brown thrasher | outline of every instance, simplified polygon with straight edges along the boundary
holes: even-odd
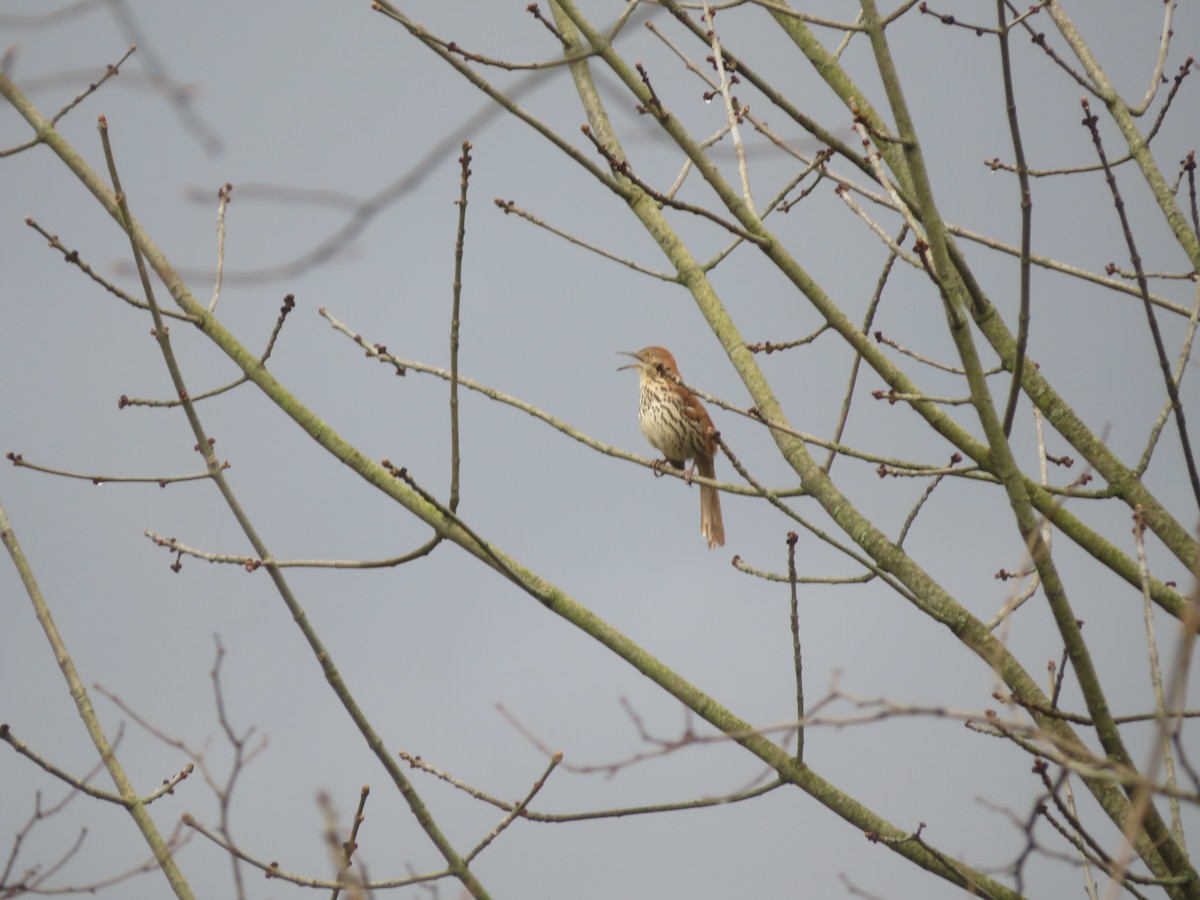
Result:
[[[689,481],[694,470],[709,480],[715,478],[716,432],[709,414],[696,396],[680,383],[676,361],[670,352],[659,346],[650,346],[634,353],[622,352],[638,361],[618,369],[638,369],[640,383],[639,424],[648,441],[667,458],[665,462],[682,471],[688,459],[695,461],[686,474]],[[724,544],[724,531],[718,491],[710,485],[700,485],[701,529],[710,549]]]

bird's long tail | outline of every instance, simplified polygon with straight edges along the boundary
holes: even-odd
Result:
[[[719,493],[715,488],[705,485],[700,485],[701,525],[701,533],[705,538],[710,549],[724,545],[725,539]],[[701,456],[696,461],[698,474],[709,479],[715,478],[715,468],[713,458]]]

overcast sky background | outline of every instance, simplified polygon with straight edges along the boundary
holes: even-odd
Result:
[[[589,241],[659,270],[667,264],[623,204],[521,122],[499,114],[459,134],[487,99],[367,2],[106,3],[47,24],[22,18],[69,5],[27,1],[0,5],[0,45],[15,48],[10,74],[46,114],[65,103],[136,38],[141,48],[119,75],[58,125],[94,169],[104,170],[95,117],[105,114],[132,210],[202,299],[211,295],[217,186],[232,183],[220,319],[251,349],[264,346],[285,293],[297,299],[269,367],[310,408],[371,458],[389,457],[444,500],[449,472],[446,384],[415,373],[400,381],[316,315],[320,307],[397,355],[447,365],[460,139],[474,142],[462,307],[461,373],[533,403],[602,441],[651,456],[636,423],[636,381],[614,352],[666,344],[689,382],[742,405],[748,397],[687,292],[566,244],[493,206],[500,196]],[[373,786],[359,840],[361,861],[377,880],[440,867],[440,860],[341,710],[265,573],[174,558],[142,536],[145,528],[216,553],[250,552],[216,491],[204,481],[167,487],[92,484],[0,466],[2,500],[86,684],[101,684],[162,731],[199,748],[221,778],[230,763],[208,680],[219,634],[228,718],[270,742],[244,773],[232,801],[233,832],[246,851],[295,872],[330,877],[316,793],[326,791],[347,824],[363,783]],[[709,552],[698,532],[696,490],[594,452],[515,410],[463,393],[461,515],[479,533],[556,584],[746,720],[766,726],[795,716],[787,589],[737,572],[728,561],[784,572],[788,521],[765,505],[725,495],[726,548]],[[498,704],[576,767],[611,763],[647,750],[620,701],[626,697],[653,735],[674,740],[688,724],[678,702],[452,545],[426,559],[387,571],[289,570],[288,580],[383,739],[498,797],[523,797],[547,761],[497,710]],[[118,397],[166,398],[172,390],[146,315],[123,305],[65,264],[22,219],[29,215],[135,294],[124,235],[46,148],[1,160],[0,449],[41,464],[95,474],[183,474],[203,468],[179,410],[118,409]],[[473,866],[494,897],[847,897],[847,883],[883,898],[959,896],[792,789],[718,809],[560,825],[514,824]],[[1028,758],[951,720],[907,719],[808,734],[806,759],[816,771],[893,823],[986,870],[1010,863],[1023,839],[1003,810],[1025,818],[1039,789]],[[199,406],[238,496],[277,558],[383,558],[419,546],[429,530],[326,455],[252,386]],[[1015,243],[1020,229],[1012,176],[987,171],[983,159],[1011,159],[994,42],[912,11],[889,32],[947,219]],[[882,586],[803,589],[801,625],[810,700],[832,684],[862,696],[977,710],[995,706],[993,674],[945,632]],[[1135,461],[1164,398],[1140,303],[1036,270],[1030,355],[1125,461]],[[1001,491],[961,482],[935,493],[905,546],[978,617],[989,618],[1013,590],[992,574],[1021,566],[1022,549]],[[11,565],[0,565],[0,721],[62,768],[83,774],[97,761]],[[556,772],[532,808],[568,812],[718,796],[755,783],[764,768],[740,748],[720,744],[685,749],[608,776]],[[1150,709],[1139,596],[1062,540],[1055,545],[1117,713]],[[825,184],[773,227],[826,290],[861,321],[886,252]],[[1092,270],[1127,259],[1108,193],[1095,175],[1035,182],[1035,250]],[[1015,40],[1017,87],[1031,166],[1083,165],[1094,160],[1074,85],[1023,37]],[[148,852],[123,811],[81,798],[26,839],[17,866],[54,860],[85,827],[89,837],[56,884],[86,884],[142,862]],[[798,339],[821,323],[801,294],[745,247],[716,269],[712,280],[747,341]],[[403,8],[437,34],[495,58],[549,59],[556,42],[518,3],[421,2]],[[802,350],[760,359],[796,428],[827,437],[836,425],[852,355],[830,335]],[[1129,98],[1145,93],[1162,24],[1160,2],[1067,4],[1101,63]],[[722,36],[804,109],[849,140],[849,116],[760,9],[721,14]],[[417,184],[378,213],[338,257],[316,268],[258,277],[301,256],[347,221],[348,207],[256,199],[255,185],[326,191],[354,204],[402,177],[449,139]],[[845,441],[876,452],[940,463],[951,452],[907,409],[870,400],[881,381],[864,370]],[[891,338],[941,360],[953,353],[939,301],[924,277],[898,267],[876,322]],[[725,112],[644,27],[630,27],[617,46],[626,59],[646,61],[661,97],[701,137],[720,128]],[[894,536],[925,484],[876,478],[872,465],[842,459],[833,470],[852,500]],[[187,759],[93,692],[109,734],[125,723],[120,757],[141,791],[178,772]],[[34,808],[62,795],[61,785],[7,750],[0,753],[0,854]],[[682,160],[617,91],[607,92],[613,116],[639,173],[665,188]],[[520,101],[595,159],[566,69],[535,75]],[[500,816],[424,774],[414,782],[455,845],[465,852]],[[1133,172],[1123,183],[1148,269],[1177,271],[1186,265]],[[1015,619],[1008,642],[1036,678],[1062,647],[1039,594]],[[761,428],[715,411],[719,430],[766,485],[796,485]],[[176,322],[171,334],[192,394],[232,380],[237,370],[204,338]],[[1196,141],[1200,93],[1187,81],[1153,148],[1167,176]],[[1189,528],[1196,522],[1171,422],[1146,480]],[[199,897],[231,896],[226,855],[196,836],[179,859]],[[794,160],[750,134],[751,179],[760,205],[798,171]],[[197,775],[151,810],[165,832],[186,812],[215,824],[214,797]],[[967,244],[984,285],[1015,328],[1016,265]],[[1074,867],[1036,859],[1028,869],[1030,897],[1079,896]],[[802,575],[859,574],[826,546],[804,536],[797,551]],[[1128,508],[1078,503],[1079,512],[1130,553]],[[1181,3],[1167,76],[1196,50],[1200,13]],[[853,41],[844,60],[879,109],[884,106],[864,39]],[[745,86],[742,99],[806,154],[818,147]],[[701,259],[728,242],[711,225],[671,216]],[[1024,403],[1013,438],[1025,470],[1036,473],[1031,414]],[[248,897],[298,897],[302,890],[247,870]],[[147,77],[159,67],[191,97],[185,120]],[[114,896],[165,897],[166,885],[156,872],[114,889]],[[27,125],[6,106],[0,113],[0,147],[27,139]],[[991,25],[993,3],[945,3],[947,13]],[[1151,566],[1186,589],[1190,577],[1151,542]],[[650,16],[698,61],[707,52],[657,11]],[[914,368],[927,391],[966,393],[952,381]],[[1185,322],[1159,312],[1173,360]],[[1188,306],[1192,284],[1166,281],[1154,290]],[[829,1],[804,8],[846,20],[856,5]],[[589,2],[593,22],[608,24],[624,4]],[[1166,662],[1173,657],[1172,620],[1159,617]],[[717,204],[693,173],[687,199]],[[488,70],[499,85],[516,87],[530,76]],[[733,179],[732,149],[714,151]]]

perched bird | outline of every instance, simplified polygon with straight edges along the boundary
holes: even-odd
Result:
[[[703,478],[715,478],[714,464],[717,447],[712,420],[698,398],[680,383],[677,365],[673,355],[663,347],[651,346],[633,353],[621,352],[637,361],[620,369],[637,369],[640,381],[639,424],[648,441],[666,457],[665,461],[682,471],[688,459],[695,461],[686,474],[688,478],[697,470]],[[724,531],[718,490],[707,485],[700,485],[701,530],[710,548],[724,545]]]

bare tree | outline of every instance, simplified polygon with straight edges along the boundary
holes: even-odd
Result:
[[[49,561],[28,561],[2,508],[0,531],[80,717],[116,791],[99,790],[14,721],[0,728],[21,762],[128,813],[154,858],[61,889],[92,890],[158,866],[179,898],[195,895],[183,834],[227,856],[235,895],[254,893],[248,874],[354,897],[453,880],[469,896],[552,894],[538,867],[509,852],[523,879],[487,869],[522,829],[610,819],[679,821],[691,810],[763,809],[765,795],[902,860],[938,889],[991,898],[1065,895],[1200,898],[1186,837],[1200,800],[1187,698],[1200,605],[1195,583],[1200,482],[1188,425],[1187,382],[1200,307],[1200,233],[1193,142],[1197,107],[1174,45],[1193,38],[1169,0],[1155,14],[1156,45],[1109,70],[1110,31],[1090,37],[1061,2],[973,4],[968,14],[906,1],[887,11],[867,0],[845,21],[775,2],[632,3],[590,11],[572,0],[534,4],[520,59],[475,22],[467,38],[419,24],[407,5],[378,0],[372,21],[402,53],[422,52],[423,98],[449,104],[464,83],[485,97],[481,112],[431,132],[400,176],[370,197],[250,187],[246,200],[313,203],[346,219],[277,263],[256,259],[226,228],[234,186],[217,192],[217,271],[183,273],[141,218],[115,119],[99,118],[103,166],[90,163],[59,123],[126,61],[51,115],[5,70],[0,91],[28,128],[7,156],[52,155],[121,229],[132,265],[109,279],[58,225],[25,219],[62,259],[149,322],[170,382],[166,397],[121,397],[120,408],[182,412],[201,471],[123,475],[87,468],[84,440],[55,454],[8,452],[16,468],[90,483],[210,484],[226,509],[225,547],[150,526],[145,535],[187,580],[202,560],[221,565],[218,585],[253,572],[254,596],[273,595],[309,653],[263,670],[286,683],[318,671],[341,709],[313,707],[316,734],[341,734],[374,759],[345,764],[357,784],[383,773],[387,791],[361,789],[351,823],[340,818],[329,777],[311,776],[296,791],[321,792],[309,825],[329,849],[326,862],[279,863],[260,832],[238,827],[237,792],[273,751],[229,709],[222,643],[211,676],[222,757],[104,685],[108,704],[181,762],[156,790],[141,788],[95,712],[77,644],[59,632],[36,573]],[[389,719],[383,697],[355,686],[367,654],[339,629],[383,629],[322,576],[396,575],[458,551],[483,564],[484,589],[452,563],[435,580],[447,605],[476,590],[532,597],[539,621],[563,621],[685,711],[681,728],[643,696],[620,704],[636,743],[606,758],[558,748],[573,737],[538,715],[538,698],[500,696],[503,729],[545,758],[514,797],[486,782],[487,741],[438,760],[434,732]],[[447,337],[367,331],[324,286],[319,316],[382,370],[439,387],[423,401],[309,403],[304,371],[285,362],[302,280],[336,271],[362,236],[399,208],[406,229],[428,226],[396,203],[434,185],[456,204]],[[283,413],[240,423],[240,430],[323,450],[324,479],[341,478],[334,461],[424,529],[422,541],[358,558],[292,558],[250,509],[262,492],[220,453],[211,421],[231,428],[221,405],[250,392]],[[787,604],[771,621],[769,650],[672,622],[705,662],[682,665],[610,618],[600,594],[636,591],[647,610],[723,577]],[[619,318],[682,336],[698,327],[715,353],[705,369],[679,350],[638,354],[643,426],[667,461],[592,434],[596,359],[618,360],[598,337]],[[510,273],[536,269],[557,288],[557,318],[513,302],[505,358],[531,373],[529,399],[500,389],[500,374],[469,377],[459,360],[481,296],[504,302],[528,289]],[[613,783],[684,757],[723,774],[725,789],[697,779],[683,798],[605,802],[570,793],[566,813],[542,804],[544,787],[605,775]],[[479,132],[515,123],[532,143],[491,168],[497,184],[540,180],[550,214],[507,192],[490,207],[473,194]],[[840,879],[853,896],[893,895],[867,869],[818,850],[814,863],[780,859],[746,894],[808,878]],[[57,886],[73,837],[54,865],[24,863],[22,841],[42,816],[40,803],[15,836],[0,894],[12,897]],[[423,842],[396,853],[358,851],[379,794],[389,794]],[[722,492],[733,567],[720,573],[695,526],[695,494]],[[229,294],[263,284],[288,292],[271,325],[238,319]],[[407,455],[377,453],[349,409],[401,424]],[[210,789],[215,822],[174,806],[175,834],[164,836],[160,809],[194,795],[197,768]],[[590,450],[563,491],[538,460],[574,442]],[[539,664],[542,645],[517,628],[496,635],[506,665]],[[788,674],[785,708],[775,679],[747,689],[732,675],[768,656]],[[218,141],[180,91],[168,92],[187,130],[207,149]],[[442,650],[482,696],[497,670],[452,657],[456,641],[442,634]],[[471,281],[471,261],[501,245],[511,278]],[[355,513],[320,510],[300,527],[332,542]],[[691,299],[657,314],[623,297],[626,277],[653,296]],[[608,500],[605,478],[628,480],[637,465],[653,472],[630,501]],[[983,810],[992,833],[961,842],[953,819]],[[623,438],[635,439],[636,386],[621,381]],[[873,760],[869,782],[839,768],[840,746]],[[458,695],[415,680],[402,691],[430,692],[454,719]],[[695,430],[680,444],[645,422],[657,415]],[[522,563],[513,546],[556,547],[553,564]],[[216,351],[237,368],[224,382],[194,355]],[[881,662],[873,680],[840,660],[860,653]],[[1120,88],[1128,65],[1150,76],[1143,94]],[[720,512],[704,504],[707,545],[719,545]],[[324,339],[319,367],[352,369]],[[572,84],[573,108],[535,92]],[[189,647],[211,647],[210,629],[176,636]],[[941,792],[950,811],[929,822],[922,810]],[[875,779],[921,798],[901,801],[869,786]],[[438,166],[458,154],[457,190]],[[315,488],[299,477],[270,501]],[[736,617],[739,591],[713,587]],[[903,658],[912,677],[890,678],[887,663]],[[472,456],[488,489],[471,492]],[[543,682],[581,677],[555,668]],[[628,581],[599,574],[624,564]],[[832,633],[855,645],[826,650]],[[356,143],[336,169],[351,171]]]

